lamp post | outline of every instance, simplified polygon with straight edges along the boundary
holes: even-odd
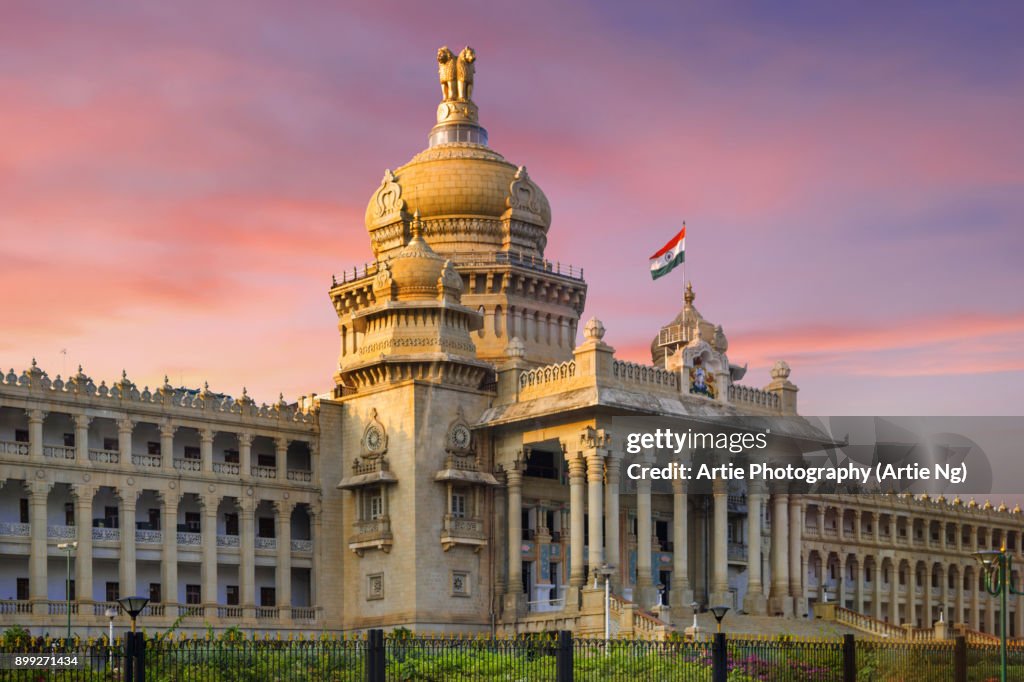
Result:
[[[1009,579],[1012,574],[1012,556],[1007,552],[1005,542],[1000,550],[989,550],[975,552],[971,555],[981,563],[985,589],[991,596],[1000,596],[1000,682],[1007,682],[1007,626],[1008,622],[1007,605],[1008,594],[1020,595],[1024,594],[1024,590],[1018,590],[1010,583]]]
[[[130,596],[118,600],[119,605],[129,614],[131,621],[131,629],[132,633],[136,633],[136,621],[137,617],[142,611],[148,603],[149,599],[142,596]]]
[[[714,616],[717,622],[717,632],[721,634],[721,625],[722,621],[726,614],[730,609],[730,607],[722,605],[723,606],[715,606],[710,608],[710,610]]]
[[[70,592],[71,570],[71,553],[77,549],[78,541],[59,543],[57,546],[58,550],[66,552],[66,594],[67,629],[66,640],[66,646],[69,645],[71,637],[71,597]]]
[[[108,647],[113,647],[113,622],[118,613],[117,609],[111,607],[106,610],[105,613],[109,620],[108,625]]]
[[[595,572],[595,579],[597,574],[604,578],[604,586],[605,590],[604,603],[604,638],[606,641],[610,639],[610,577],[615,571],[615,567],[603,563]]]

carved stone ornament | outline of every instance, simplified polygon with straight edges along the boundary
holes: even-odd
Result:
[[[463,290],[463,283],[462,279],[451,260],[446,260],[443,267],[441,275],[438,280],[438,286],[441,293],[461,294]]]
[[[364,457],[374,457],[382,455],[387,451],[387,435],[383,424],[379,421],[376,409],[373,409],[371,413],[371,419],[364,430],[361,442]]]
[[[387,262],[380,263],[378,271],[373,280],[373,289],[375,297],[382,300],[393,300],[395,292],[394,281],[390,267]]]
[[[506,206],[510,209],[528,212],[539,217],[541,210],[541,204],[539,198],[539,189],[529,177],[525,166],[519,166],[510,184],[509,195],[506,199]]]
[[[402,197],[402,189],[394,173],[389,168],[384,174],[381,184],[374,194],[373,198],[375,218],[380,219],[396,214],[400,214],[405,208],[405,201]]]
[[[446,443],[446,449],[449,453],[456,454],[473,454],[472,433],[460,405],[457,411],[457,416],[450,424],[447,432]]]

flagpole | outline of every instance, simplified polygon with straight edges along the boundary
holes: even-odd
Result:
[[[685,259],[682,265],[683,277],[684,301],[685,302],[686,283],[685,268]],[[685,218],[682,223],[684,232],[686,227],[686,223]]]

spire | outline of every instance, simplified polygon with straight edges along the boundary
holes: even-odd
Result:
[[[695,299],[695,296],[691,282],[687,282],[684,295],[684,300],[687,307],[691,307]]]

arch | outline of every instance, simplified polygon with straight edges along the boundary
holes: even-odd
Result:
[[[501,338],[503,333],[503,310],[501,305],[496,305],[494,311],[494,320],[493,324],[494,336],[497,338]]]

